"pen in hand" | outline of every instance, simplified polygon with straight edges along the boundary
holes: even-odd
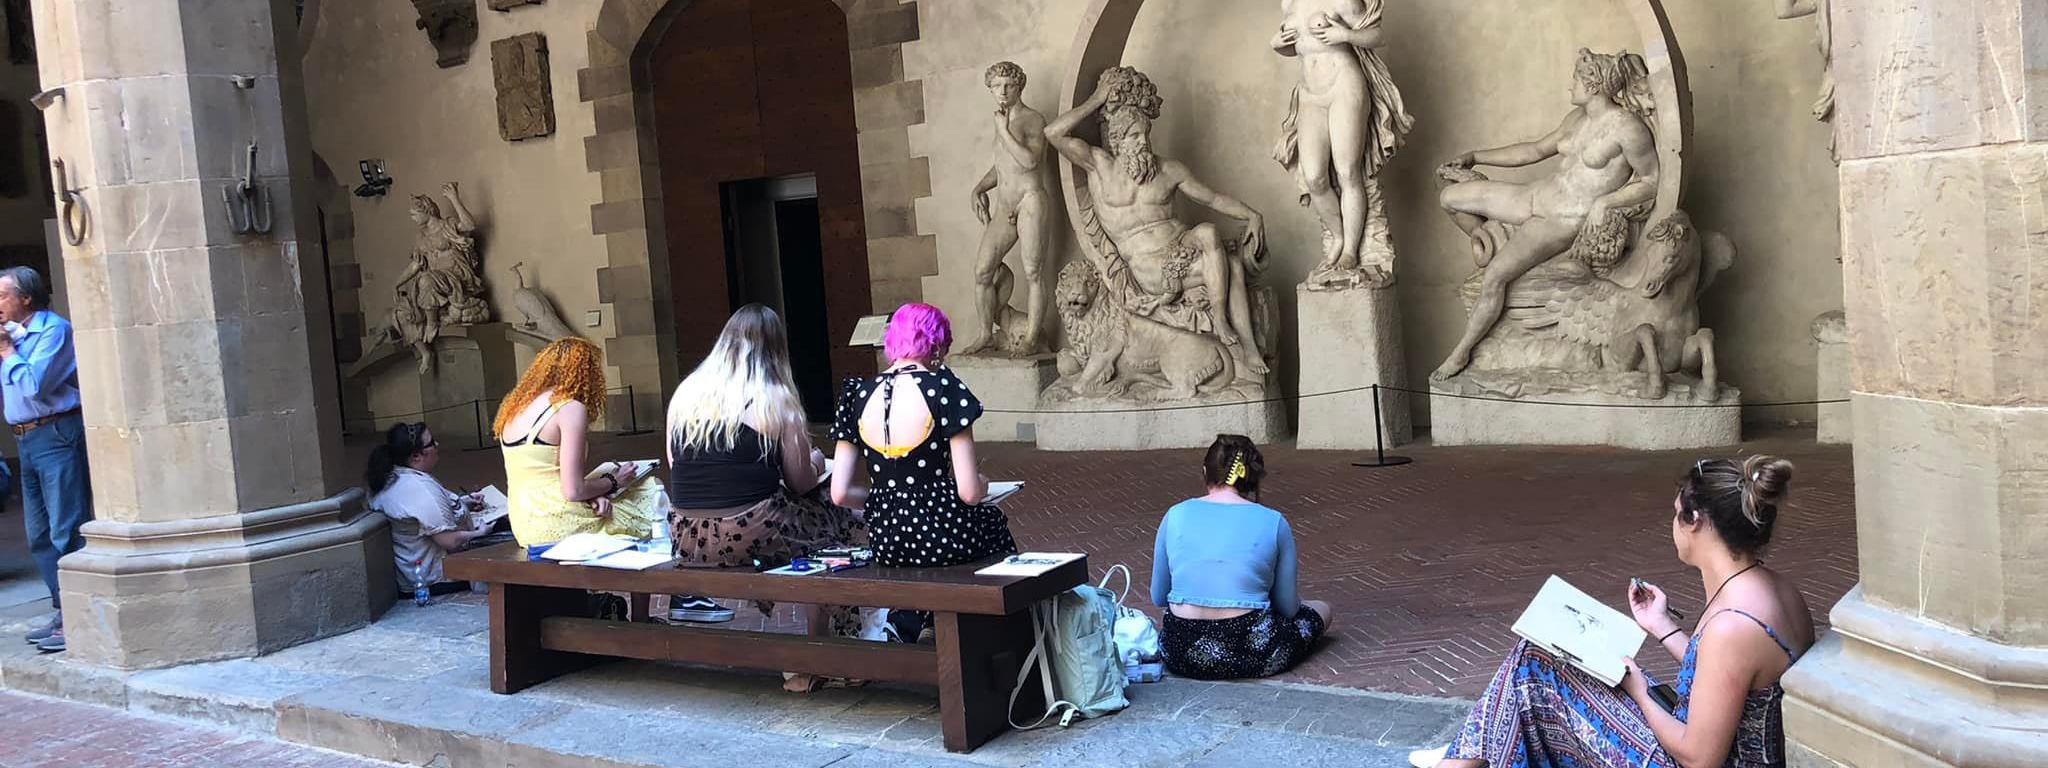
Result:
[[[1646,588],[1649,583],[1639,578],[1632,578],[1631,595],[1638,598],[1647,599],[1648,595]],[[1680,621],[1684,620],[1684,614],[1667,603],[1665,610],[1666,614],[1675,621]]]

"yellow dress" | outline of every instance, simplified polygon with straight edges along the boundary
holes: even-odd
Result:
[[[610,517],[597,517],[592,504],[567,500],[561,492],[560,447],[542,443],[532,435],[516,443],[501,444],[507,479],[508,514],[515,539],[523,546],[551,544],[578,533],[599,533],[644,538],[651,535],[653,522],[667,515],[667,500],[663,484],[651,475],[640,478],[613,499]],[[536,436],[553,415],[551,407],[532,428]]]

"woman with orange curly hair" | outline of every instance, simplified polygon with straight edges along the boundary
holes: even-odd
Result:
[[[631,465],[617,473],[588,477],[587,439],[591,423],[602,414],[606,387],[599,348],[582,338],[565,338],[551,343],[540,352],[502,404],[494,424],[494,434],[501,443],[508,483],[509,516],[515,538],[524,546],[551,544],[577,533],[593,532],[647,538],[654,520],[667,513],[664,489],[657,479],[637,476]]]

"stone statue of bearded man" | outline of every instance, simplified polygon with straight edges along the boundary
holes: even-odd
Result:
[[[1240,376],[1262,376],[1268,372],[1253,324],[1246,283],[1262,269],[1265,252],[1263,216],[1249,206],[1198,181],[1184,164],[1154,154],[1150,131],[1163,106],[1156,87],[1141,71],[1121,66],[1102,73],[1093,96],[1046,127],[1046,138],[1064,157],[1088,173],[1094,222],[1083,222],[1083,227],[1099,227],[1101,238],[1091,237],[1102,252],[1098,268],[1107,290],[1105,297],[1132,313],[1184,330],[1213,335],[1232,351]],[[1173,202],[1181,196],[1246,224],[1234,250],[1214,224],[1187,225],[1173,216]],[[1105,147],[1096,147],[1072,134],[1084,121],[1099,114]]]

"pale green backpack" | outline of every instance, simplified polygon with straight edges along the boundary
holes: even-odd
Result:
[[[1070,725],[1076,715],[1091,719],[1126,708],[1130,704],[1125,694],[1127,678],[1117,652],[1113,629],[1119,603],[1118,596],[1103,587],[1084,584],[1031,607],[1036,644],[1020,669],[1018,681],[1010,699],[1011,725],[1021,731],[1046,726],[1057,715],[1060,726]],[[1033,667],[1037,667],[1047,706],[1043,715],[1027,724],[1018,724],[1014,710],[1019,694],[1028,683]]]

